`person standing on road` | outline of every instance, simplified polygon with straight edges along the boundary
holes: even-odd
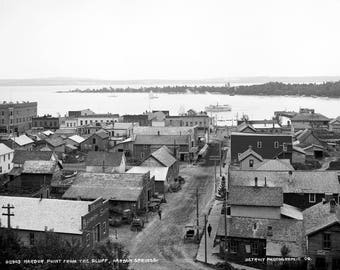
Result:
[[[162,212],[160,208],[158,211],[159,218],[161,221],[161,218]]]
[[[211,225],[209,224],[207,229],[209,237],[210,237],[212,229]]]

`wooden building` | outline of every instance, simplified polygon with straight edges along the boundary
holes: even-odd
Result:
[[[278,187],[282,187],[283,193],[283,202],[303,210],[312,206],[320,202],[326,198],[334,198],[338,201],[339,200],[340,188],[338,177],[338,173],[335,171],[278,171],[242,170],[229,170],[229,188],[233,186],[254,186],[255,181],[259,186]]]
[[[85,161],[86,171],[89,172],[95,172],[116,173],[124,173],[126,168],[126,160],[125,156],[123,152],[116,152],[90,151],[87,156]]]
[[[238,162],[238,156],[247,150],[251,146],[253,151],[254,151],[260,155],[265,159],[272,159],[277,158],[290,159],[291,161],[292,155],[292,136],[283,134],[267,134],[245,133],[241,133],[233,132],[231,135],[231,162],[233,163]]]
[[[307,254],[311,259],[309,262],[310,269],[333,270],[340,269],[340,209],[339,204],[337,204],[335,200],[328,200],[317,204],[303,211],[304,221],[307,243]]]
[[[126,209],[131,209],[137,212],[145,210],[148,204],[148,202],[154,194],[154,185],[153,178],[150,179],[150,173],[137,174],[117,173],[98,173],[80,172],[75,178],[72,185],[67,190],[61,198],[68,199],[94,200],[100,196],[110,201],[110,207],[111,213],[121,213]]]
[[[0,204],[5,206],[9,205],[15,207],[10,211],[15,215],[10,217],[10,228],[15,231],[18,236],[21,243],[27,246],[33,245],[45,239],[48,232],[52,232],[61,236],[61,239],[70,243],[76,241],[84,247],[89,249],[95,246],[96,243],[108,239],[109,235],[109,227],[108,218],[109,214],[108,207],[108,201],[104,201],[101,197],[92,202],[67,200],[47,199],[37,198],[0,196]],[[8,221],[6,216],[2,215],[0,218],[1,229],[8,228]]]
[[[85,152],[92,151],[107,151],[109,147],[109,136],[106,132],[102,131],[99,131],[91,135],[86,139],[82,142],[80,143],[80,147],[81,151],[87,151]]]
[[[147,167],[164,167],[168,168],[168,174],[167,178],[169,183],[173,182],[176,177],[178,176],[179,172],[179,163],[177,159],[173,156],[170,150],[170,149],[165,146],[163,146],[158,149],[152,153],[140,164],[140,166]]]

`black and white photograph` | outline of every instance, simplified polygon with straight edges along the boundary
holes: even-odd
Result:
[[[340,270],[340,0],[0,0],[0,269],[9,270],[333,270]]]

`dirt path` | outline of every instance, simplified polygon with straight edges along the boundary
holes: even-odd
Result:
[[[209,269],[200,263],[193,262],[198,248],[197,244],[183,244],[184,227],[187,223],[196,223],[196,189],[199,188],[199,193],[200,224],[203,223],[202,211],[206,206],[211,198],[213,186],[212,178],[213,176],[213,167],[200,167],[188,165],[180,170],[180,174],[185,178],[186,182],[181,191],[174,193],[167,194],[167,199],[168,203],[162,205],[162,220],[159,220],[158,216],[154,214],[149,220],[149,222],[142,232],[138,233],[128,247],[131,258],[150,259],[155,258],[158,263],[132,263],[130,268],[135,269]]]

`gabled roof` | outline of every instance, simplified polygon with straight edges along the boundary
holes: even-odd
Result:
[[[109,137],[109,136],[104,130],[100,130],[95,133],[94,134],[98,135],[100,138],[105,139]]]
[[[229,188],[228,201],[230,205],[257,206],[277,207],[281,207],[283,203],[283,193],[281,187],[271,187],[239,186],[233,186]]]
[[[330,119],[323,115],[318,113],[297,113],[291,120],[292,122],[297,121],[329,121]]]
[[[304,130],[296,137],[299,142],[302,143],[310,136],[312,136],[317,139],[316,137],[311,130],[307,129]]]
[[[120,166],[121,163],[123,158],[124,153],[120,152],[114,152],[94,151],[90,151],[86,159],[85,164],[87,166],[111,166],[116,167]]]
[[[259,186],[264,186],[265,182],[270,187],[282,187],[284,193],[315,193],[319,194],[332,193],[340,193],[340,187],[338,179],[338,173],[335,171],[292,171],[291,173],[283,171],[279,171],[239,170],[229,170],[229,186],[237,185],[246,186],[254,186],[255,177],[257,177]]]
[[[0,143],[0,156],[3,155],[8,154],[13,152],[15,150],[13,150],[6,145],[2,143]]]
[[[88,214],[88,206],[91,202],[81,201],[60,200],[54,199],[43,199],[37,198],[0,196],[0,204],[5,205],[9,204],[15,206],[14,211],[15,215],[11,217],[11,227],[23,230],[36,231],[45,231],[45,226],[49,230],[53,229],[56,233],[78,234],[82,234],[81,227],[81,216]],[[1,227],[7,227],[7,217],[0,215]]]
[[[165,146],[162,146],[162,147],[152,153],[151,156],[157,160],[165,166],[167,167],[171,167],[177,161],[175,157],[170,154],[170,150]]]
[[[57,161],[49,161],[33,160],[29,160],[24,162],[22,173],[35,174],[53,174],[58,163]]]
[[[71,137],[67,138],[77,143],[80,143],[84,141],[85,139],[82,137],[78,135],[72,135],[74,136],[69,136]]]
[[[24,164],[25,161],[32,160],[43,160],[47,161],[52,159],[53,152],[51,151],[33,151],[19,150],[15,150],[14,154],[13,163],[16,164]]]
[[[72,185],[68,189],[64,194],[63,198],[77,199],[77,198],[93,200],[99,197],[110,200],[121,201],[137,201],[143,190],[143,179],[146,175],[144,174],[110,173],[96,173],[80,172],[75,178]]]
[[[180,136],[181,135],[136,135],[134,144],[139,145],[187,145],[189,144],[189,140],[188,136],[184,135]]]
[[[155,177],[155,181],[159,181],[166,182],[168,171],[169,168],[167,167],[148,167],[137,166],[133,167],[125,173],[145,173],[150,172],[150,177]]]
[[[296,151],[294,152],[298,152],[302,154],[306,155],[306,152],[300,147],[294,145],[293,148],[293,152]]]
[[[241,123],[241,124],[237,126],[237,132],[242,132],[248,128],[255,132],[256,132],[256,130],[251,124],[244,122]]]
[[[130,123],[116,122],[115,124],[114,122],[113,129],[131,129],[133,128],[135,124],[134,123]]]
[[[13,141],[20,146],[23,146],[34,143],[34,141],[26,135],[22,134],[24,135],[20,135],[19,137],[14,137],[10,139]]]
[[[263,160],[262,156],[257,153],[250,147],[249,147],[246,151],[240,154],[238,158],[239,162],[243,161],[245,159],[249,156],[253,156],[254,157],[257,159],[262,162]]]
[[[305,151],[311,148],[318,148],[324,150],[325,148],[323,146],[314,144],[312,144],[302,149]]]
[[[65,143],[63,139],[61,137],[57,136],[58,137],[47,138],[45,139],[46,143],[54,147],[56,147],[64,145]]]
[[[256,169],[256,170],[269,171],[293,171],[295,170],[293,166],[290,164],[290,160],[288,159],[267,159],[260,163]]]
[[[330,210],[330,202],[324,203],[326,202],[321,202],[303,211],[304,220],[304,224],[307,236],[308,235],[314,233],[327,227],[333,224],[338,223],[340,224],[340,209],[339,205],[335,204],[335,213],[331,213]]]

